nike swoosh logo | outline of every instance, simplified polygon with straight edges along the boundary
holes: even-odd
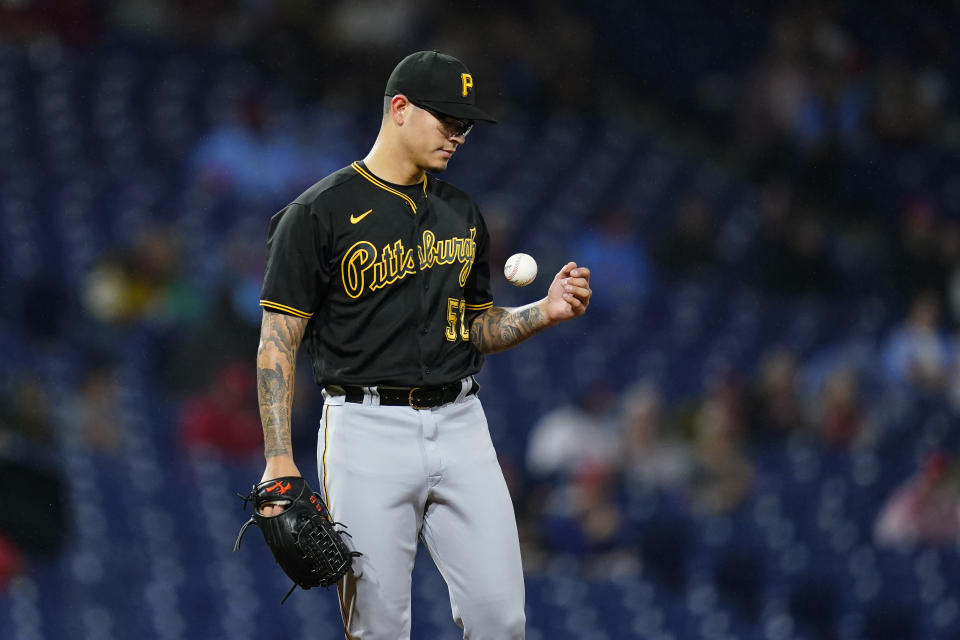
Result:
[[[350,220],[351,224],[355,224],[359,222],[373,211],[373,209],[371,209],[360,215],[351,215]]]

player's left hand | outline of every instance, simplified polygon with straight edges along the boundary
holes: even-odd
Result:
[[[592,294],[589,283],[590,279],[590,270],[585,267],[580,267],[574,262],[568,262],[555,276],[548,290],[545,310],[548,321],[552,323],[564,321],[581,315],[585,312]]]

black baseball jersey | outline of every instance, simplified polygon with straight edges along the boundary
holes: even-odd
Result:
[[[418,185],[406,186],[388,183],[376,177],[359,161],[319,181],[271,219],[267,244],[267,263],[260,304],[264,309],[310,319],[304,339],[317,384],[416,386],[448,383],[478,372],[484,358],[470,341],[465,315],[492,307],[489,268],[489,236],[479,209],[467,194],[430,174]]]

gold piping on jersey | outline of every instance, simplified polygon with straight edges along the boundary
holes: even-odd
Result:
[[[376,186],[398,196],[406,201],[415,215],[417,212],[417,207],[413,200],[405,194],[387,185],[380,180],[355,161],[350,166],[363,177]],[[426,188],[427,182],[425,174],[422,183],[423,191],[426,196]]]
[[[466,303],[464,306],[466,310],[473,311],[484,310],[489,309],[493,307],[493,301],[477,304],[472,304]]]
[[[292,315],[302,318],[309,319],[315,314],[306,312],[281,304],[261,299],[259,303],[261,307],[277,310]]]

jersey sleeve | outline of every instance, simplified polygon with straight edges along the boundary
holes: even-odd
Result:
[[[266,266],[260,301],[261,307],[272,311],[304,318],[312,318],[319,306],[328,279],[321,255],[321,231],[318,219],[307,206],[294,203],[274,215],[271,219],[268,236]]]
[[[490,243],[489,234],[485,223],[478,210],[477,215],[477,231],[475,240],[474,261],[464,288],[464,298],[467,311],[482,311],[493,307],[493,301],[490,280],[490,267],[489,263]]]

